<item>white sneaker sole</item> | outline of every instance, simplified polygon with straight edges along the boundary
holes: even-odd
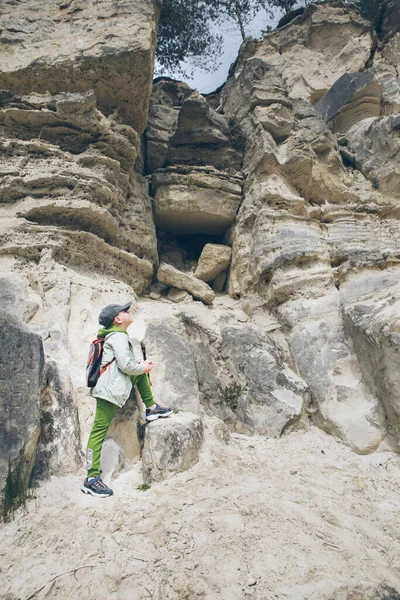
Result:
[[[114,494],[99,494],[87,488],[83,485],[81,487],[81,491],[85,494],[95,496],[93,497],[106,498],[110,497]]]
[[[159,414],[151,415],[146,416],[146,421],[149,422],[156,420],[159,418],[166,418],[173,414],[173,410],[171,410],[171,411],[164,414]]]

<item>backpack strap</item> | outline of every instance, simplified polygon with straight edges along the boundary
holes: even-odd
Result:
[[[115,361],[115,356],[112,360],[101,368],[99,376],[99,378],[112,363],[113,362]]]

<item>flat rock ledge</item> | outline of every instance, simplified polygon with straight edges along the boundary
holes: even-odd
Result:
[[[215,292],[204,282],[187,273],[180,271],[171,265],[165,263],[161,263],[157,275],[158,281],[166,284],[170,287],[188,291],[194,297],[199,299],[206,304],[211,304],[215,298]]]
[[[212,167],[192,167],[178,166],[157,170],[152,177],[152,188],[154,195],[154,212],[156,225],[162,230],[178,234],[199,234],[222,235],[228,227],[234,220],[242,198],[242,176],[236,175],[229,175]]]
[[[176,474],[187,470],[197,463],[204,436],[203,424],[201,418],[197,415],[182,412],[173,415],[167,419],[161,419],[148,424],[146,428],[145,438],[142,458],[144,483],[149,484],[171,478]]]

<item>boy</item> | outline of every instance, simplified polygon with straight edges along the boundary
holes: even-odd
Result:
[[[168,417],[173,413],[172,409],[160,406],[154,402],[149,382],[148,375],[154,364],[148,360],[137,361],[134,356],[133,347],[128,335],[127,330],[133,321],[129,312],[132,302],[124,305],[111,304],[105,307],[99,315],[99,322],[103,327],[98,331],[98,336],[105,339],[102,358],[100,376],[95,386],[90,392],[97,402],[94,424],[88,441],[87,454],[87,476],[81,488],[82,492],[95,496],[106,497],[113,495],[113,491],[105,485],[100,476],[100,461],[102,446],[115,411],[116,406],[122,407],[129,397],[133,385],[137,386],[143,401],[146,406],[146,420],[150,421],[163,417]]]

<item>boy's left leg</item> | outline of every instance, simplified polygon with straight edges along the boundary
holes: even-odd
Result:
[[[96,398],[96,412],[93,427],[88,441],[87,452],[87,467],[88,471],[87,478],[81,488],[84,493],[104,497],[112,495],[113,491],[103,483],[100,477],[100,462],[102,447],[116,409],[116,405],[105,400]]]
[[[139,391],[141,397],[146,407],[146,420],[150,421],[170,416],[174,411],[170,408],[164,407],[157,404],[154,400],[148,376],[147,374],[131,377],[132,385],[136,385]]]

